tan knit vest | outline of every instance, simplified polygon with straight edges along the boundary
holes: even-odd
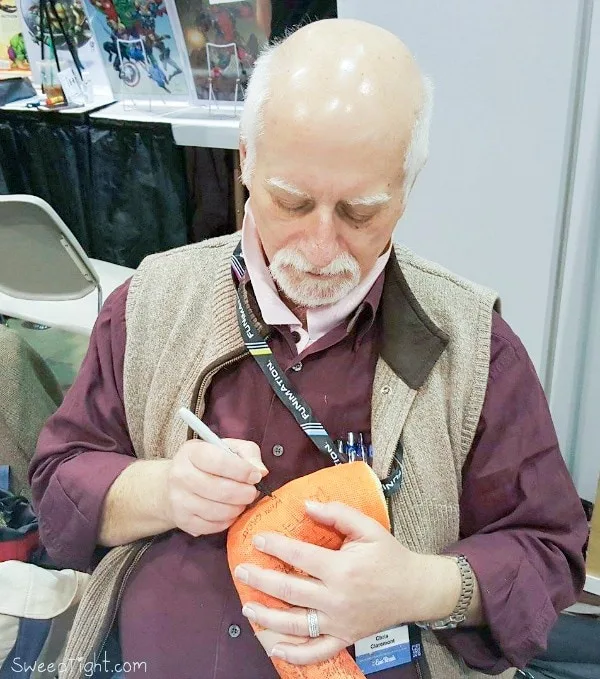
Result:
[[[397,441],[402,433],[405,450],[403,486],[392,502],[395,537],[412,550],[435,554],[459,538],[459,503],[462,466],[471,447],[482,408],[489,371],[491,319],[496,295],[412,254],[408,249],[396,247],[395,252],[406,280],[425,313],[451,340],[420,389],[413,390],[380,358],[377,364],[372,396],[372,434],[375,471],[382,479],[388,472]],[[235,290],[231,280],[230,257],[239,237],[239,233],[149,257],[141,264],[130,286],[127,307],[127,340],[124,374],[125,405],[129,432],[138,458],[172,457],[186,439],[187,429],[175,414],[181,406],[189,407],[199,386],[201,396],[221,365],[244,350],[235,313]],[[65,657],[87,657],[101,642],[112,618],[124,574],[132,568],[149,541],[112,549],[97,568],[77,614]],[[422,639],[433,679],[478,678],[486,675],[468,669],[463,661],[440,644],[433,633],[425,632]],[[61,674],[61,679],[72,679],[82,675],[74,670]],[[513,678],[514,670],[499,676]]]

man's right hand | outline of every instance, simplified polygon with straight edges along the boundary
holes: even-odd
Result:
[[[182,445],[171,461],[165,481],[165,509],[168,522],[194,537],[225,531],[257,496],[258,492],[254,486],[269,472],[261,461],[260,449],[254,442],[225,438],[226,443],[237,455],[229,453],[211,444],[195,440],[188,441]]]

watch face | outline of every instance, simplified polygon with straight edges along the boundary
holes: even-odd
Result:
[[[428,622],[420,622],[414,623],[420,628],[434,631],[450,629],[454,629],[455,628],[466,620],[466,615],[457,616],[453,615],[448,618],[436,621]]]
[[[457,626],[456,625],[456,624],[451,621],[440,621],[436,623],[432,623],[432,628],[430,629],[436,630],[440,630],[451,629]]]
[[[421,622],[415,623],[419,628],[427,630],[434,631],[449,629],[453,629],[459,623],[455,623],[447,618],[446,620],[433,621],[429,622]]]

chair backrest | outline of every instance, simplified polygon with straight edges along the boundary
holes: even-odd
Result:
[[[48,203],[38,197],[30,195],[0,195],[0,291],[17,298],[39,300],[59,300],[78,299],[101,287],[99,278],[91,262],[70,230]]]

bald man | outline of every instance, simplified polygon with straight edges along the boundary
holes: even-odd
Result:
[[[99,317],[79,379],[42,434],[30,474],[43,542],[57,563],[83,570],[98,565],[74,626],[67,654],[90,659],[117,638],[124,661],[143,663],[145,678],[269,679],[277,675],[269,655],[296,667],[326,660],[348,647],[363,672],[390,679],[476,677],[496,673],[508,678],[543,646],[558,611],[575,601],[584,577],[582,550],[588,527],[561,456],[543,392],[523,345],[496,312],[497,295],[393,244],[392,235],[427,155],[433,91],[406,48],[397,38],[380,28],[353,21],[333,20],[310,24],[260,57],[250,84],[241,127],[242,176],[250,194],[241,238],[236,234],[147,258],[131,280],[108,299]],[[255,536],[254,546],[305,572],[304,578],[242,563],[232,577],[292,605],[284,613],[250,600],[242,609],[227,562],[226,530],[258,496],[254,484],[263,479],[272,490],[331,464],[356,460],[371,464],[388,499],[393,533],[344,504],[311,505],[305,512],[346,536],[342,555],[273,533]],[[194,439],[176,415],[182,405],[194,410],[239,456]],[[266,628],[260,644],[247,620]],[[82,676],[72,668],[63,677]]]

